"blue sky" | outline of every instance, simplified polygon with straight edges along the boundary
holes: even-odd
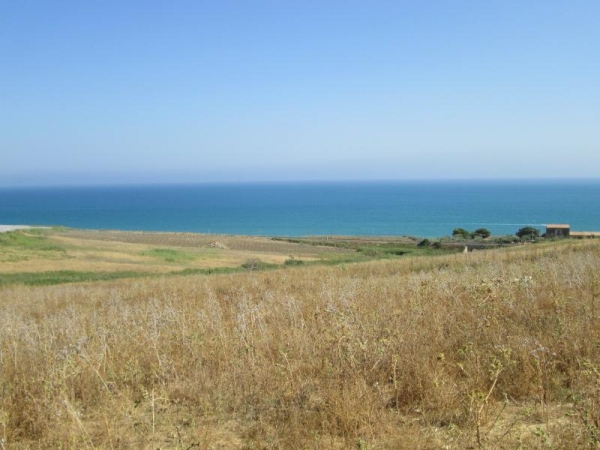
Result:
[[[0,13],[0,185],[295,180],[600,177],[600,1],[296,1],[139,1],[73,1],[1,2]]]

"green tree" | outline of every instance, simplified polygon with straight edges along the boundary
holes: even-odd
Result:
[[[533,227],[523,227],[516,232],[516,236],[523,238],[525,237],[536,238],[540,236],[539,230]]]
[[[476,230],[475,230],[473,234],[474,237],[479,236],[480,236],[483,238],[488,238],[491,236],[491,232],[488,229],[484,228],[480,228]]]
[[[467,230],[462,228],[455,228],[452,233],[452,234],[455,238],[456,236],[461,237],[465,239],[467,239],[471,237],[471,233]]]

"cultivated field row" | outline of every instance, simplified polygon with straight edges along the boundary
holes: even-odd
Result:
[[[138,232],[95,230],[71,230],[64,232],[64,236],[95,240],[155,245],[190,247],[207,247],[258,252],[263,253],[273,253],[286,255],[295,254],[306,256],[317,256],[321,254],[335,252],[348,253],[348,250],[341,248],[333,248],[325,246],[314,246],[275,240],[268,237],[213,234],[187,233],[163,232]]]

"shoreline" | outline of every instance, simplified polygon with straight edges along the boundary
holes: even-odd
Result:
[[[0,225],[0,233],[9,232],[13,231],[29,229],[38,228],[49,228],[47,227],[39,227],[28,225]]]

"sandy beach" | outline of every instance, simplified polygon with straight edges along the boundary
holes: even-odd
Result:
[[[27,225],[0,225],[0,233],[13,231],[23,229],[29,229],[34,227]]]

